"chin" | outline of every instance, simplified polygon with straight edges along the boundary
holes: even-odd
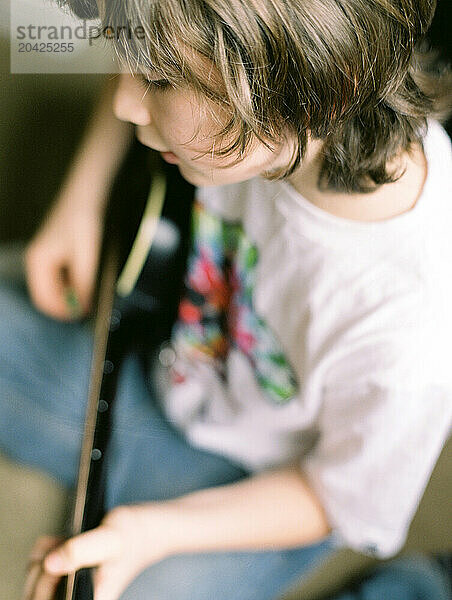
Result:
[[[198,186],[209,187],[232,184],[233,183],[237,183],[251,178],[253,175],[247,177],[236,174],[227,173],[222,170],[215,170],[213,173],[207,166],[205,172],[187,167],[183,164],[179,164],[178,167],[183,178],[193,185]]]
[[[185,180],[195,186],[211,186],[218,185],[218,182],[210,178],[201,172],[193,170],[189,168],[185,168],[184,164],[179,164],[178,167],[181,174]]]

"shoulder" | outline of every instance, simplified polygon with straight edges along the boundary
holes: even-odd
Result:
[[[449,200],[448,204],[452,204],[452,143],[450,137],[441,125],[436,120],[429,120],[427,133],[424,139],[424,152],[427,160],[428,170],[428,177],[427,182],[428,186],[427,193],[436,195],[439,197],[445,197]]]
[[[424,147],[429,157],[435,157],[445,164],[451,165],[452,161],[452,143],[448,134],[442,125],[437,121],[433,119],[428,119],[427,131],[424,140]]]

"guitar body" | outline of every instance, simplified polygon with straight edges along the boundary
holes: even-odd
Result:
[[[169,337],[176,316],[182,288],[190,239],[191,214],[194,191],[194,187],[183,179],[177,167],[166,163],[161,159],[159,154],[135,142],[123,167],[112,195],[112,201],[105,229],[106,237],[104,248],[108,247],[109,237],[120,241],[120,270],[128,256],[143,214],[152,180],[152,173],[159,171],[165,176],[166,182],[165,198],[159,224],[149,253],[133,290],[118,306],[122,313],[121,335],[123,343],[130,347],[148,352],[153,347],[154,349]]]
[[[96,400],[92,420],[95,424],[94,433],[89,441],[85,491],[83,499],[76,498],[73,512],[80,511],[79,525],[69,532],[69,536],[98,527],[105,513],[104,496],[109,435],[111,430],[114,403],[123,360],[128,353],[137,352],[143,359],[143,365],[147,364],[148,358],[170,335],[176,316],[182,289],[190,238],[191,213],[194,188],[183,179],[177,167],[165,164],[159,155],[134,141],[114,184],[105,220],[104,239],[100,260],[99,279],[108,279],[100,285],[96,295],[97,310],[96,329],[103,329],[104,348],[96,359],[96,333],[91,379],[94,383]],[[115,284],[131,250],[149,194],[154,174],[158,172],[165,176],[166,190],[162,211],[151,247],[134,287],[125,298],[115,293]],[[54,600],[94,600],[90,569],[82,569],[74,575],[63,579]]]

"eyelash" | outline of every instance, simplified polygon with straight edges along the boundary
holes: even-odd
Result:
[[[169,89],[170,85],[169,81],[164,79],[157,80],[147,79],[144,75],[140,75],[140,81],[146,90],[153,89],[158,90],[162,90]]]

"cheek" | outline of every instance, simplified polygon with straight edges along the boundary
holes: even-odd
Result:
[[[201,110],[189,99],[188,94],[182,95],[170,91],[154,97],[150,109],[153,115],[154,125],[168,141],[182,148],[185,146],[193,151],[196,149],[209,150],[209,145],[205,143],[209,127],[205,125]]]
[[[174,151],[179,150],[179,156],[192,159],[201,155],[195,162],[212,167],[219,164],[218,158],[212,158],[212,152],[220,147],[218,135],[222,130],[229,120],[223,110],[217,106],[211,106],[205,102],[199,102],[195,95],[189,92],[174,95],[170,92],[166,99],[162,97],[159,112],[162,118],[161,126],[167,139],[175,146]],[[230,158],[219,161],[225,165],[230,162]],[[224,140],[222,144],[229,144],[230,140]]]
[[[170,92],[153,97],[154,124],[167,148],[176,154],[180,160],[179,167],[183,176],[194,185],[218,185],[243,181],[259,175],[273,167],[278,159],[279,152],[272,152],[259,142],[247,155],[242,161],[233,166],[227,166],[233,161],[231,157],[221,158],[212,154],[214,150],[219,148],[215,137],[226,122],[226,116],[199,105],[189,93],[181,94]]]

